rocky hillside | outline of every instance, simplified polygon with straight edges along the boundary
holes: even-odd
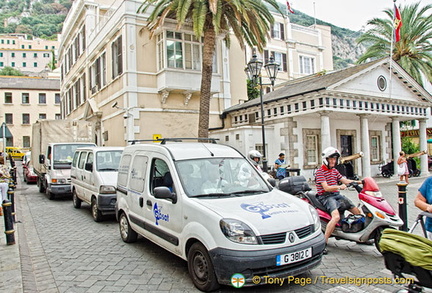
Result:
[[[48,39],[55,39],[62,29],[62,25],[72,4],[72,0],[0,0],[0,22],[4,25],[0,27],[0,33],[20,33]]]
[[[361,32],[355,32],[351,30],[344,28],[338,27],[327,22],[316,19],[317,24],[330,26],[332,31],[332,44],[334,64],[334,69],[341,69],[355,63],[359,56],[363,54],[366,48],[357,44],[356,40],[361,34]],[[296,11],[295,14],[289,14],[290,21],[293,23],[305,26],[310,26],[314,24],[314,18],[310,16],[299,11]]]

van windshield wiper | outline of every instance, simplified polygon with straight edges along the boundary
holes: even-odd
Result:
[[[220,197],[218,198],[223,197],[232,196],[232,193],[209,193],[205,194],[201,194],[190,196],[195,198],[202,197]]]
[[[228,197],[239,196],[247,194],[258,194],[268,192],[264,190],[241,190],[243,191],[239,191],[227,193],[214,193],[202,194],[191,196],[192,197]]]
[[[102,169],[98,169],[98,171],[118,171],[118,169],[114,168],[100,168]]]
[[[234,195],[251,194],[258,194],[268,192],[264,190],[243,190],[241,191],[233,192],[230,194]]]

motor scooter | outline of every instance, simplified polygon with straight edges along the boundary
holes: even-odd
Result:
[[[379,242],[383,230],[387,228],[394,228],[402,226],[403,222],[391,206],[382,195],[375,180],[371,177],[367,177],[362,180],[362,187],[356,183],[352,183],[348,185],[354,187],[358,193],[358,198],[360,202],[358,207],[363,213],[365,217],[358,217],[351,215],[344,219],[344,213],[347,207],[342,207],[339,209],[341,216],[341,220],[337,225],[332,235],[338,240],[343,239],[360,243],[368,243],[373,240],[378,251],[381,251],[379,247]],[[327,223],[331,220],[331,216],[326,209],[316,197],[316,192],[310,190],[306,191],[302,188],[297,188],[295,194],[315,207],[319,215],[323,231],[325,231]],[[284,183],[282,179],[279,185],[280,190],[290,193],[288,185],[293,185]],[[301,180],[296,181],[295,185],[299,185]]]

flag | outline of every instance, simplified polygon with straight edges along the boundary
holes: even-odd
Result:
[[[290,3],[287,1],[286,0],[287,9],[289,12],[294,14],[295,12],[294,11],[291,7]]]
[[[394,31],[395,37],[395,42],[401,41],[400,40],[400,30],[402,26],[402,21],[400,12],[395,3],[394,5],[394,25],[395,33]]]

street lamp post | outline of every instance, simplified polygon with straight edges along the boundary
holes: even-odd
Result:
[[[268,171],[267,158],[266,150],[265,133],[264,114],[263,91],[263,85],[269,85],[274,86],[275,81],[279,68],[279,64],[275,62],[273,56],[270,57],[269,62],[264,65],[267,72],[267,75],[270,80],[270,84],[262,84],[262,78],[261,71],[263,64],[263,62],[257,58],[256,54],[254,54],[251,59],[248,63],[245,71],[247,75],[249,80],[251,80],[254,85],[259,85],[260,89],[260,97],[261,117],[261,121],[262,141],[263,145],[262,149],[263,153],[263,171],[266,172]]]

